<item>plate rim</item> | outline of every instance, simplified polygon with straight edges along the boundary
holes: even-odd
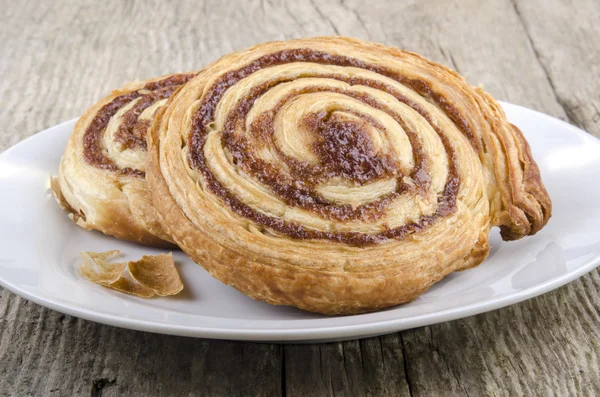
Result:
[[[42,306],[71,316],[98,323],[122,328],[168,335],[227,340],[272,342],[301,341],[313,342],[346,339],[357,339],[451,321],[495,310],[533,298],[561,287],[590,272],[600,265],[600,254],[574,270],[532,287],[504,296],[454,308],[421,315],[363,324],[331,326],[324,328],[317,327],[298,329],[242,329],[178,325],[128,318],[116,315],[101,313],[91,310],[62,303],[58,300],[43,298],[30,293],[0,278],[0,286],[19,296]]]
[[[313,342],[362,338],[450,321],[495,310],[530,299],[563,286],[590,272],[600,265],[600,251],[594,257],[587,260],[576,268],[533,286],[506,295],[488,299],[454,308],[409,317],[381,320],[369,323],[333,325],[325,327],[289,328],[233,328],[213,327],[202,324],[193,326],[163,323],[120,316],[97,311],[62,302],[58,299],[34,294],[0,277],[0,286],[17,295],[39,305],[68,315],[103,324],[139,331],[181,336],[229,340],[239,340],[265,342]],[[600,144],[600,140],[587,132],[562,120],[522,106],[499,101],[504,109],[512,107],[517,110],[535,113],[537,117],[541,116],[561,125],[573,133]],[[55,125],[30,136],[0,153],[0,158],[42,133],[52,133],[53,130],[62,128],[77,121],[76,118]],[[211,316],[199,315],[200,318],[210,318]]]

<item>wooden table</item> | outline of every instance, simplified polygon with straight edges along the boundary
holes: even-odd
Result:
[[[339,34],[363,38],[415,51],[458,70],[473,84],[482,84],[499,99],[520,104],[569,121],[600,137],[600,4],[599,0],[397,1],[306,1],[302,0],[254,1],[123,1],[39,0],[23,2],[0,0],[0,149],[4,149],[45,128],[78,116],[105,93],[129,80],[179,71],[196,69],[222,55],[262,41],[306,36]],[[491,396],[600,395],[600,272],[596,270],[561,289],[511,307],[460,320],[365,340],[318,345],[276,345],[207,340],[149,334],[101,325],[56,313],[0,289],[0,395],[18,396],[192,396],[270,396],[361,395],[384,396]]]

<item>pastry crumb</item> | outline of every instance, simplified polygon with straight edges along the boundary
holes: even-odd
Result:
[[[175,265],[172,254],[145,255],[137,261],[121,262],[111,262],[107,260],[121,253],[117,250],[97,253],[93,252],[81,252],[82,262],[79,268],[82,276],[99,285],[143,298],[150,298],[156,295],[161,296],[168,296],[175,295],[182,291],[184,286]]]

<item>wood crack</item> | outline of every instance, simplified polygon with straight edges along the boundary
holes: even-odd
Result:
[[[365,354],[363,345],[364,341],[362,340],[360,340],[358,341],[359,345],[359,356],[360,354],[361,367],[364,374],[366,372],[366,368],[364,358],[364,354]]]
[[[313,7],[321,18],[322,19],[329,24],[331,28],[332,28],[336,35],[340,36],[341,35],[336,26],[331,19],[320,10],[316,4],[314,0],[310,0],[310,2]]]
[[[92,383],[90,393],[90,397],[101,397],[104,389],[113,385],[116,384],[116,378],[111,379],[107,378],[99,378],[92,381]]]
[[[462,74],[459,69],[455,59],[453,55],[450,51],[446,51],[440,44],[438,44],[438,48],[440,52],[444,57],[445,58],[450,61],[451,64],[453,69],[460,74]]]
[[[517,369],[509,356],[506,356],[506,358],[509,364],[517,376],[522,375],[523,372],[520,366],[518,371]]]
[[[280,346],[281,372],[281,395],[282,397],[286,397],[287,395],[286,376],[285,355],[285,348],[282,346]]]
[[[563,110],[569,122],[578,126],[582,126],[572,109],[559,95],[553,80],[552,79],[548,68],[542,60],[542,56],[534,42],[531,35],[527,24],[519,8],[516,0],[511,0],[511,2],[519,20],[522,25],[528,41],[531,48],[534,53],[535,57],[543,71],[547,81],[550,86],[556,100]]]
[[[348,383],[350,379],[348,368],[348,361],[346,358],[345,348],[345,344],[344,342],[340,342],[341,355],[342,357],[344,375],[345,381]]]
[[[366,26],[365,22],[360,14],[354,8],[350,8],[345,2],[345,0],[340,0],[340,5],[349,12],[354,15],[357,20],[370,39],[370,35],[369,31]]]
[[[377,339],[378,339],[380,350],[382,364],[386,365],[385,364],[385,357],[383,344],[382,337],[378,337]]]
[[[414,396],[412,382],[409,373],[409,367],[408,354],[405,341],[404,342],[404,337],[402,333],[399,334],[402,348],[404,376],[408,387],[409,395],[412,397]]]
[[[290,10],[288,2],[284,2],[284,8],[286,12],[294,22],[300,29],[300,30],[304,35],[303,23],[300,22],[300,21],[294,13]]]
[[[468,392],[467,390],[462,384],[459,376],[456,376],[450,367],[445,357],[438,351],[438,355],[444,363],[447,369],[449,374],[453,377],[457,384],[460,389],[465,393],[466,397],[470,397]]]
[[[459,74],[460,72],[454,57],[452,53],[450,51],[449,55],[451,62],[456,72],[457,71]]]
[[[591,119],[593,123],[598,123],[596,122],[600,121],[600,111],[597,106],[592,101],[591,104],[595,111]]]

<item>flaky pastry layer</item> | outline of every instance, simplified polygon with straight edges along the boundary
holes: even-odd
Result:
[[[155,246],[171,246],[170,237],[164,233],[152,204],[152,199],[145,180],[145,163],[147,150],[146,137],[156,110],[166,103],[168,97],[195,74],[176,74],[130,83],[123,88],[114,91],[86,111],[76,124],[61,161],[59,175],[53,182],[52,186],[61,205],[68,211],[71,218],[76,224],[86,229],[94,229],[119,238]]]
[[[171,97],[157,113],[149,138],[149,153],[146,170],[154,204],[166,233],[193,259],[221,281],[256,299],[327,314],[350,314],[376,310],[412,300],[449,273],[479,265],[488,254],[490,227],[499,225],[504,239],[510,240],[537,233],[548,221],[552,207],[527,143],[520,131],[508,122],[499,104],[481,89],[474,88],[453,71],[416,54],[340,36],[264,43],[245,51],[230,54],[213,63]]]

